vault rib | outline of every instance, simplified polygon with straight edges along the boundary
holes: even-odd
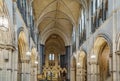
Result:
[[[59,1],[57,0],[56,9],[55,20],[55,22],[54,27],[55,27],[57,19],[56,20],[57,16],[57,12],[59,4]]]
[[[68,17],[70,21],[74,26],[75,22],[75,21],[71,19],[71,17],[62,11],[58,10],[57,11],[59,13],[61,13]],[[57,10],[52,10],[54,11],[51,11],[45,14],[38,23],[40,24],[43,20],[45,18],[43,17],[50,13],[53,12],[57,12],[55,11]]]
[[[71,24],[71,21],[69,19],[65,18],[55,18],[58,20],[62,19],[70,22]],[[44,19],[50,19],[54,20],[54,17],[44,17]]]
[[[67,6],[63,0],[60,1],[62,2],[65,7],[66,5],[66,9],[67,7],[70,12],[74,20],[75,20],[74,16],[71,10],[71,8],[70,10],[68,6]]]
[[[57,1],[55,0],[53,1],[46,6],[41,12],[38,17],[38,22],[40,20],[41,16],[41,15],[49,6],[55,2]]]
[[[55,24],[54,20],[51,21],[47,24],[43,27],[45,27],[50,26],[48,25],[52,24],[52,22]],[[41,28],[41,27],[40,26],[40,28]]]

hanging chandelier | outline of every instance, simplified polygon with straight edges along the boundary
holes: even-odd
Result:
[[[5,5],[4,1],[6,0],[2,0],[2,8],[0,16],[0,30],[7,31],[8,29],[8,18],[6,16],[5,11],[4,7],[5,9],[4,3]]]

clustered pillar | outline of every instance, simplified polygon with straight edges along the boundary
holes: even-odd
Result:
[[[41,65],[40,69],[40,73],[42,73],[42,69],[43,71],[42,66],[44,66],[45,62],[44,51],[45,53],[45,46],[41,44],[40,47],[40,67]]]
[[[116,78],[117,76],[117,81],[119,81],[120,79],[120,51],[118,51],[116,52],[117,60],[117,75]]]
[[[71,67],[71,73],[70,74],[71,78],[70,76],[70,81],[76,81],[76,75],[75,77],[76,73],[75,68],[73,67]]]
[[[78,67],[77,70],[77,78],[76,76],[77,81],[86,81],[86,77],[85,79],[86,75],[86,70],[82,67]]]
[[[21,77],[21,81],[30,81],[30,64],[28,60],[24,60],[23,62],[22,60],[22,66]]]
[[[30,81],[37,81],[37,65],[33,64],[35,65],[32,64],[31,69],[31,77]]]
[[[17,55],[15,55],[14,49],[13,46],[9,46],[2,45],[2,46],[0,44],[0,81],[15,81],[17,78],[17,61],[16,63],[17,57],[16,59]],[[3,46],[3,48],[1,47]],[[13,58],[15,59],[12,59]]]
[[[97,62],[95,61],[91,61],[90,64],[91,71],[89,75],[90,75],[90,80],[88,81],[99,81],[100,74],[99,73],[99,66]]]
[[[70,63],[70,46],[66,46],[66,63],[67,67],[66,65],[67,71],[67,78],[66,76],[67,80],[68,81],[70,81],[70,67],[69,69]]]

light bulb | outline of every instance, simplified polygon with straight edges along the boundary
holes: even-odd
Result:
[[[26,54],[27,56],[31,56],[31,52],[28,51]]]
[[[35,64],[38,64],[38,61],[35,61]]]
[[[96,55],[92,55],[91,57],[92,59],[96,58]]]
[[[78,66],[80,66],[80,63],[77,63]]]

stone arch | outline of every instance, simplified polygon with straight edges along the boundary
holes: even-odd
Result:
[[[23,74],[21,74],[23,69],[22,66],[23,66],[22,63],[23,62],[26,60],[26,53],[28,48],[27,43],[26,36],[24,32],[25,31],[20,31],[18,38],[18,73],[17,78],[18,76],[17,80],[18,79],[17,81],[21,81],[22,77],[21,75]]]
[[[100,75],[100,81],[106,81],[109,77],[109,65],[112,63],[109,63],[109,58],[111,51],[111,47],[109,46],[111,46],[109,42],[111,41],[105,40],[107,39],[101,36],[98,36],[95,41],[92,52],[94,54],[91,54],[95,56],[90,58],[92,58],[92,60],[96,61],[96,65],[97,63],[99,68],[97,68],[97,70]]]
[[[19,57],[21,61],[25,59],[26,57],[26,55],[25,55],[27,51],[28,47],[26,36],[24,32],[25,31],[21,31],[19,34],[18,39],[18,45]]]
[[[94,41],[93,47],[91,53],[97,54],[96,55],[96,59],[98,59],[99,54],[101,47],[105,45],[107,43],[108,46],[110,50],[110,53],[108,54],[112,53],[112,46],[111,42],[108,37],[99,35],[98,37],[97,35],[95,42]]]
[[[55,29],[51,29],[47,31],[46,32],[46,33],[41,34],[42,36],[41,40],[41,44],[45,44],[45,42],[50,35],[54,34],[58,34],[64,41],[66,46],[69,45],[70,45],[70,39],[65,35],[66,34],[61,31],[62,30],[57,29],[53,28]],[[68,42],[68,40],[69,40],[69,41]]]
[[[101,33],[100,34],[99,33],[97,37],[103,37],[106,41],[108,44],[110,48],[110,53],[112,53],[112,48],[113,50],[112,45],[112,40],[111,40],[109,35],[105,33],[106,34]]]
[[[24,27],[20,27],[19,29],[18,27],[17,34],[18,39],[19,38],[20,32],[23,31],[24,31]]]
[[[79,51],[78,50],[78,54],[77,67],[77,80],[81,79],[79,80],[82,81],[86,81],[87,79],[87,74],[86,76],[87,72],[86,74],[87,70],[87,59],[86,52],[83,50]]]

